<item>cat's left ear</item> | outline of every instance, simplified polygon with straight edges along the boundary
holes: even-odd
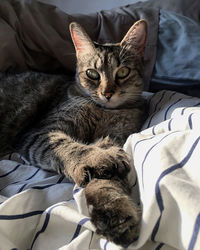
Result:
[[[77,23],[75,22],[74,22],[69,25],[71,36],[74,44],[77,55],[78,56],[79,56],[83,55],[87,53],[91,53],[94,52],[95,48],[94,44],[83,28]]]
[[[146,21],[144,20],[140,20],[132,25],[123,39],[120,44],[121,47],[127,47],[127,49],[131,49],[135,52],[142,56],[144,53],[147,37],[147,32],[148,26]]]

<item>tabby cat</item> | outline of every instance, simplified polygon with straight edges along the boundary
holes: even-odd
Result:
[[[71,23],[70,28],[71,36],[75,47],[77,59],[77,71],[76,78],[73,84],[65,75],[54,75],[30,72],[14,75],[1,74],[0,80],[0,154],[4,155],[11,152],[16,151],[22,155],[32,164],[47,170],[54,171],[65,175],[80,186],[85,187],[85,194],[92,221],[97,229],[97,233],[101,234],[117,244],[128,245],[137,236],[139,227],[140,213],[137,207],[129,197],[129,188],[127,176],[130,169],[128,157],[121,147],[130,134],[138,131],[144,122],[146,110],[144,101],[141,97],[143,86],[143,56],[147,34],[147,24],[143,19],[133,25],[120,43],[116,44],[105,44],[101,45],[92,41],[82,27],[76,23]]]

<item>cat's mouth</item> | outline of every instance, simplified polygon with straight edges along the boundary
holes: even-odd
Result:
[[[119,107],[121,104],[122,106],[122,100],[118,100],[120,99],[115,95],[114,94],[111,98],[107,99],[107,98],[103,96],[99,96],[97,100],[96,98],[96,102],[102,106],[106,108],[110,108],[111,109]]]
[[[114,93],[111,98],[108,99],[103,96],[99,95],[96,95],[91,98],[99,105],[105,108],[109,109],[113,109],[128,108],[128,107],[130,108],[134,106],[136,102],[140,99],[141,95],[141,93],[134,94],[128,95],[123,95],[115,93]]]

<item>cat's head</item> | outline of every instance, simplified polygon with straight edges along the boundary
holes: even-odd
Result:
[[[140,96],[143,89],[143,57],[147,36],[147,24],[145,20],[140,20],[131,27],[120,43],[116,44],[98,44],[93,42],[82,27],[76,23],[71,23],[70,28],[71,36],[75,47],[77,59],[77,71],[78,81],[88,95],[97,103],[107,108],[115,108],[134,103]]]

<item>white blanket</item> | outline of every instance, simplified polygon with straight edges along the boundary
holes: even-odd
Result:
[[[170,91],[163,91],[149,97],[150,113],[141,133],[131,135],[124,146],[134,165],[129,177],[133,187],[133,196],[136,201],[139,187],[140,201],[143,210],[140,235],[138,240],[133,243],[128,249],[152,250],[195,249],[200,249],[200,237],[199,233],[200,223],[200,99],[190,97]],[[0,165],[0,250],[14,249],[23,250],[31,249],[38,250],[73,249],[77,250],[98,249],[117,250],[122,248],[113,244],[95,233],[95,228],[90,222],[82,188],[75,186],[62,176],[41,170],[22,161],[18,155],[14,154],[8,159],[1,159]]]

